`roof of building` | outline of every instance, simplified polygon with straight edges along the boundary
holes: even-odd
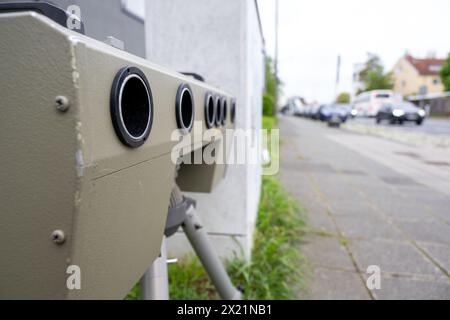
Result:
[[[428,75],[439,75],[440,70],[445,61],[444,59],[431,58],[421,59],[417,59],[411,56],[412,55],[408,55],[405,57],[407,61],[411,63],[419,73],[421,75],[427,76]]]

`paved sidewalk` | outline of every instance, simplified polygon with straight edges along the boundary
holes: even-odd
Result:
[[[287,190],[305,206],[312,230],[300,250],[311,262],[312,274],[310,299],[450,299],[450,195],[438,191],[440,186],[447,186],[450,181],[450,166],[438,166],[423,160],[422,149],[381,139],[328,128],[323,124],[296,118],[282,118],[280,122],[282,149],[281,179]],[[380,266],[382,273],[381,290],[368,290],[366,286],[367,268],[372,265]]]

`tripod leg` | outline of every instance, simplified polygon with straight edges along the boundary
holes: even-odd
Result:
[[[211,244],[209,240],[206,232],[203,228],[197,215],[195,208],[191,205],[187,212],[187,216],[183,225],[183,229],[189,240],[194,250],[199,258],[212,281],[219,293],[222,299],[227,300],[240,300],[242,295],[241,292],[234,287],[223,265]]]
[[[141,286],[141,300],[169,300],[169,290],[168,277],[167,260],[166,239],[164,238],[162,243],[161,252],[160,256],[147,271],[142,278],[140,282]]]

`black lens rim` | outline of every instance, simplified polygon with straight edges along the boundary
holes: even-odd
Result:
[[[221,96],[217,95],[215,98],[215,115],[216,113],[215,120],[215,124],[216,128],[220,127],[222,121],[221,118]]]
[[[231,123],[234,124],[235,124],[236,116],[236,112],[237,104],[236,99],[233,99],[231,103],[230,118]]]
[[[223,97],[222,99],[221,106],[221,123],[224,127],[227,123],[228,117],[228,102],[227,98]]]
[[[214,96],[210,93],[205,94],[205,117],[206,127],[209,129],[213,128],[215,124],[216,118],[216,112]],[[212,116],[210,113],[210,104],[209,104],[212,100]]]
[[[184,83],[179,86],[176,97],[176,101],[175,108],[177,124],[179,128],[184,135],[189,134],[192,130],[194,125],[195,117],[195,102],[193,93],[189,85]],[[183,98],[186,91],[190,95],[191,105],[191,118],[190,122],[188,126],[184,123],[183,116]]]
[[[148,140],[152,130],[154,117],[154,113],[153,96],[149,82],[143,71],[136,67],[127,67],[121,68],[114,78],[110,96],[110,110],[112,123],[117,136],[124,145],[131,148],[138,148],[145,144]],[[140,137],[136,137],[131,134],[126,127],[122,115],[121,94],[130,76],[136,76],[142,81],[146,88],[147,98],[148,96],[149,117],[146,129]]]

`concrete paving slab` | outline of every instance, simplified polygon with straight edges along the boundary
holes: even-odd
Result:
[[[360,199],[357,200],[340,198],[338,199],[329,199],[329,202],[332,209],[334,215],[339,216],[351,216],[359,218],[372,217],[378,217],[379,213],[373,210],[370,204]]]
[[[311,230],[318,232],[318,231],[327,233],[338,234],[334,224],[323,207],[314,208],[308,205],[306,209],[307,221],[308,225]]]
[[[280,176],[280,179],[284,186],[292,195],[296,195],[310,199],[316,198],[316,195],[312,187],[311,188],[309,177],[305,174],[300,174],[287,170],[283,170],[283,172]]]
[[[337,224],[344,235],[349,238],[359,238],[371,240],[384,239],[401,241],[405,241],[406,237],[397,229],[382,219],[376,216],[364,216],[364,218],[353,216],[340,216],[335,219]]]
[[[308,258],[312,269],[321,268],[338,269],[336,270],[355,272],[355,268],[349,256],[345,247],[340,242],[338,238],[329,236],[309,236],[302,245],[302,249],[301,251],[304,256]]]
[[[349,246],[354,258],[362,270],[367,270],[368,267],[374,265],[379,266],[382,272],[394,274],[401,274],[407,276],[421,275],[432,276],[441,279],[444,275],[438,268],[409,243],[403,243],[384,241],[350,241]]]
[[[448,225],[450,225],[450,208],[445,207],[443,206],[439,206],[434,203],[430,202],[426,207],[426,211],[437,218],[442,220]]]
[[[448,274],[450,274],[450,246],[433,244],[419,242],[418,245],[426,251],[439,265],[445,269]]]
[[[450,283],[425,281],[400,278],[382,278],[382,289],[373,291],[376,299],[385,300],[446,300],[450,299]]]
[[[412,222],[408,221],[403,222],[399,227],[410,236],[413,240],[421,242],[429,242],[439,244],[443,244],[450,245],[450,226],[442,222],[436,220],[434,221],[416,221]]]
[[[360,277],[357,273],[322,268],[318,268],[314,270],[313,278],[314,280],[311,285],[309,298],[313,300],[370,300],[371,298]]]
[[[427,212],[426,208],[424,203],[419,203],[415,200],[411,199],[408,201],[399,201],[399,199],[396,201],[392,201],[386,199],[377,203],[378,208],[386,215],[390,217],[395,220],[408,221],[434,221],[435,219],[431,214]]]

